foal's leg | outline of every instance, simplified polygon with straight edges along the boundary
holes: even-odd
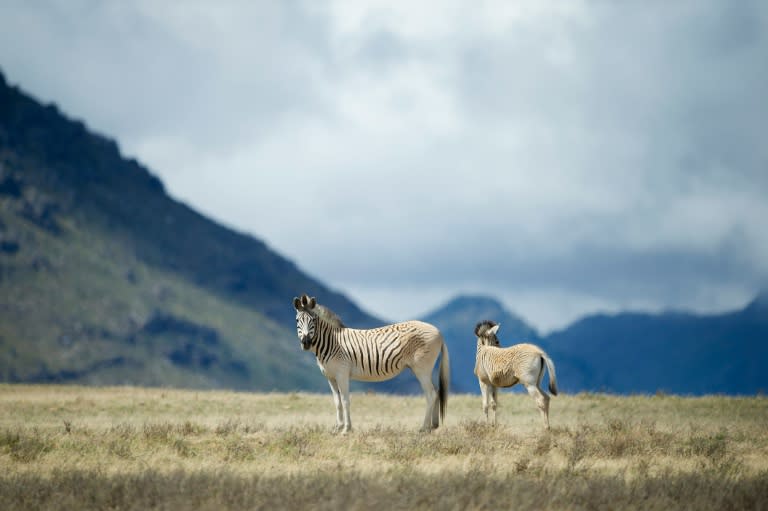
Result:
[[[433,429],[439,428],[440,422],[440,416],[439,399],[436,393],[436,398],[435,398],[432,410],[432,420],[431,425]]]
[[[531,384],[524,384],[529,394],[534,399],[543,421],[545,429],[549,430],[550,428],[548,415],[550,396],[541,390],[537,385]]]
[[[497,401],[498,387],[490,385],[490,408],[493,415],[493,420],[492,422],[495,426],[497,423]]]
[[[488,403],[490,390],[488,385],[487,385],[481,381],[479,381],[482,397],[482,402],[483,412],[486,418],[486,423],[489,423],[489,414],[488,416],[489,405]]]

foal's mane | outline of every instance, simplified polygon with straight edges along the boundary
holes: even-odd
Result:
[[[480,337],[486,335],[488,331],[493,327],[497,325],[495,321],[485,320],[478,323],[475,328],[475,335]]]

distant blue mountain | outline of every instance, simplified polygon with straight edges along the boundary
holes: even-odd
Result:
[[[764,292],[742,310],[718,315],[699,315],[687,313],[593,315],[586,317],[563,330],[547,336],[544,343],[552,356],[562,361],[559,367],[560,387],[568,391],[606,391],[620,393],[650,393],[661,392],[696,395],[717,393],[751,395],[768,390],[768,373],[764,370],[768,359],[768,301]]]
[[[459,296],[423,318],[441,328],[451,353],[453,391],[479,393],[479,388],[473,373],[476,343],[473,331],[475,324],[482,319],[490,319],[501,323],[500,336],[503,346],[523,342],[534,342],[543,347],[555,361],[559,387],[565,392],[600,391],[619,393],[653,393],[660,392],[696,395],[718,393],[740,395],[752,395],[768,390],[768,373],[764,369],[768,359],[768,293],[763,292],[743,309],[726,314],[704,315],[683,313],[642,314],[638,313],[602,314],[587,316],[562,330],[543,337],[518,317],[505,309],[498,301],[488,297]]]

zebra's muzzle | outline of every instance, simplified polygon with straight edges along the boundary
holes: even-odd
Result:
[[[303,350],[309,350],[309,349],[311,345],[311,340],[308,335],[307,337],[301,337],[300,340],[301,345]]]

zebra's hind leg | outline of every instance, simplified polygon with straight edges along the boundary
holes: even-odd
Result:
[[[350,413],[349,383],[349,375],[344,375],[342,374],[336,379],[340,394],[343,411],[343,419],[342,434],[346,434],[352,431],[352,427]]]
[[[336,433],[340,432],[343,428],[344,423],[343,420],[344,415],[343,414],[342,401],[340,391],[337,383],[334,378],[329,378],[328,381],[331,388],[332,393],[336,410],[336,424],[331,433]]]
[[[437,394],[432,381],[432,374],[431,369],[424,371],[413,371],[419,382],[425,394],[427,404],[425,418],[421,431],[431,431],[439,426],[439,415]]]

